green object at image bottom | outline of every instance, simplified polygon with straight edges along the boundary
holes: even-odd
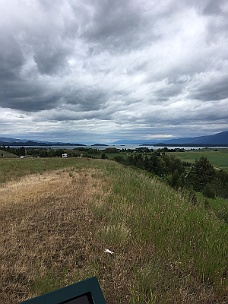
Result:
[[[70,285],[54,291],[34,298],[21,302],[21,304],[106,304],[105,300],[98,281],[96,277],[92,277],[83,281]]]

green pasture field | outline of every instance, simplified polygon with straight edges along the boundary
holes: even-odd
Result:
[[[228,297],[227,257],[228,247],[228,227],[224,220],[219,219],[211,209],[205,209],[205,198],[198,198],[198,204],[191,205],[188,194],[177,192],[155,177],[150,177],[142,171],[123,166],[113,161],[81,158],[43,158],[28,159],[0,159],[0,180],[5,185],[0,185],[0,227],[2,238],[0,246],[1,280],[2,291],[1,300],[6,304],[12,304],[62,287],[95,275],[99,281],[107,303],[113,304],[122,303],[130,304],[185,303],[227,303]],[[106,248],[114,252],[112,255],[104,252]]]
[[[203,156],[207,158],[215,167],[223,170],[227,172],[228,172],[228,149],[220,148],[216,149],[203,149],[192,151],[178,152],[169,152],[172,154],[176,156],[182,160],[182,161],[193,162]]]

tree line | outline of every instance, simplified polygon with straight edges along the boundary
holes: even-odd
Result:
[[[61,157],[63,153],[66,153],[66,150],[62,149],[51,149],[39,147],[36,148],[32,147],[33,148],[27,147],[9,147],[1,146],[0,149],[7,152],[14,154],[20,157],[20,156],[24,156],[39,157],[45,158],[46,157]],[[81,155],[81,151],[84,151],[84,148],[80,148],[80,147],[76,149],[78,150],[67,150],[67,153],[69,157],[77,157]]]

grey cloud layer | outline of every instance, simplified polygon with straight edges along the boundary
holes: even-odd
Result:
[[[114,1],[80,1],[18,0],[1,0],[0,5],[0,105],[2,111],[1,120],[10,110],[13,118],[18,113],[25,113],[34,124],[38,121],[64,122],[64,127],[68,132],[73,122],[84,126],[83,121],[87,121],[88,131],[91,122],[97,125],[100,120],[103,127],[111,131],[120,132],[120,128],[142,130],[147,133],[154,132],[155,127],[162,133],[166,124],[169,129],[179,124],[197,125],[201,121],[201,130],[205,130],[207,124],[213,124],[218,131],[228,127],[223,123],[228,118],[225,109],[228,104],[228,57],[227,53],[228,37],[228,1],[183,1],[179,0],[153,1],[140,0]],[[4,121],[4,129],[8,125]],[[37,125],[38,133],[41,126]],[[69,128],[65,125],[69,121]],[[64,128],[60,123],[59,128]]]

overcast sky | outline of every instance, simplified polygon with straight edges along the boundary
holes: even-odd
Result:
[[[228,0],[71,0],[0,0],[0,136],[43,140],[71,142],[113,142],[120,139],[148,139],[197,136],[217,133],[228,129]]]

